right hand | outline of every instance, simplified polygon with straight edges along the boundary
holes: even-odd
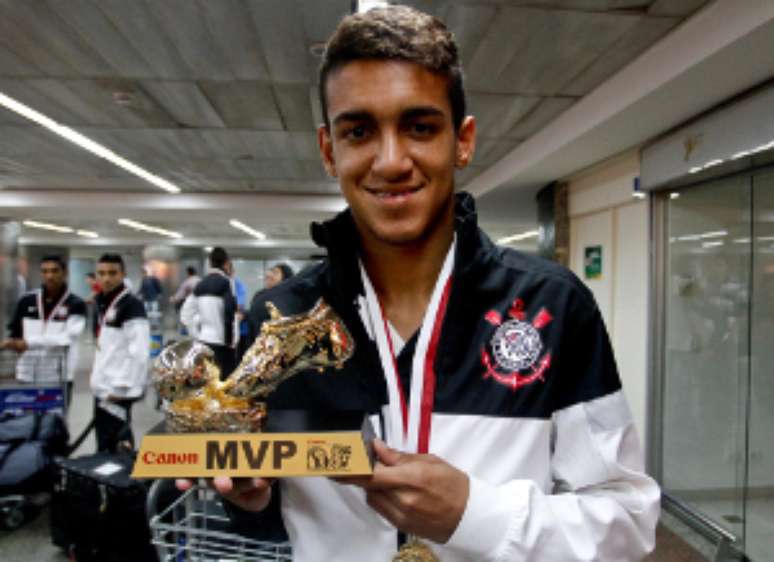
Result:
[[[266,508],[271,498],[271,486],[274,479],[256,478],[243,478],[217,477],[213,479],[207,479],[207,484],[229,502],[246,511],[259,512]],[[185,491],[193,486],[193,481],[188,479],[176,479],[176,486],[178,490]]]

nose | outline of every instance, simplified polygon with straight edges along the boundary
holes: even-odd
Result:
[[[390,181],[399,180],[411,173],[412,165],[412,161],[406,146],[397,131],[384,131],[381,136],[376,155],[372,165],[372,172],[385,180]]]

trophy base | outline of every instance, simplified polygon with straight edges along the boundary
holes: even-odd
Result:
[[[297,410],[280,410],[272,409],[260,433],[169,433],[166,422],[161,422],[143,437],[132,474],[133,478],[190,478],[224,476],[240,477],[351,476],[372,474],[374,454],[371,446],[374,432],[367,414],[350,412],[322,413]]]

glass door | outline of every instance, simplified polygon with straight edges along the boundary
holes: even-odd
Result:
[[[753,561],[771,560],[774,549],[774,171],[753,176],[753,211],[755,219],[753,235],[753,285],[751,314],[752,318],[750,358],[751,370],[749,420],[749,473],[745,507],[746,535],[746,552]]]
[[[664,352],[662,460],[662,482],[666,492],[690,509],[701,514],[744,542],[744,503],[747,474],[747,407],[750,371],[749,348],[751,261],[751,192],[749,176],[720,180],[673,192],[667,201],[665,222],[666,230]]]

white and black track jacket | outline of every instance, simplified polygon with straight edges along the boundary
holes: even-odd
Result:
[[[127,399],[138,398],[143,394],[147,380],[150,350],[150,331],[145,309],[141,301],[129,292],[122,285],[109,293],[100,293],[96,299],[98,312],[97,335],[97,343],[91,377],[91,388],[95,398],[104,399],[110,396]]]
[[[180,320],[185,325],[192,337],[207,343],[231,347],[235,347],[239,339],[238,320],[236,315],[237,305],[233,280],[220,269],[211,269],[208,273],[196,286],[191,294],[186,298],[180,313]]]
[[[471,484],[468,503],[458,528],[446,544],[431,544],[439,560],[446,562],[636,562],[654,547],[660,496],[658,485],[644,471],[642,451],[623,392],[603,320],[590,292],[572,273],[554,263],[493,245],[477,226],[472,197],[461,193],[457,198],[457,251],[449,299],[434,362],[436,381],[429,451],[469,474]],[[348,211],[312,230],[315,241],[329,250],[327,260],[261,295],[251,312],[253,331],[266,319],[265,301],[273,301],[285,315],[306,311],[322,296],[336,309],[356,340],[356,352],[341,371],[299,373],[281,385],[269,398],[269,409],[298,408],[320,411],[371,411],[379,429],[379,419],[388,416],[386,386],[376,346],[367,333],[356,305],[363,293],[356,252],[357,236]],[[282,518],[294,548],[294,561],[381,562],[391,560],[398,548],[399,532],[367,506],[361,489],[314,477],[282,480],[279,492]],[[507,341],[508,334],[531,335],[521,349],[519,337]]]
[[[65,287],[62,294],[52,299],[47,299],[43,288],[26,293],[19,299],[13,319],[9,325],[10,337],[25,340],[29,349],[18,358],[16,368],[17,379],[26,382],[55,382],[64,380],[72,381],[78,360],[78,348],[77,341],[84,330],[86,322],[86,309],[84,301],[76,295],[69,293]]]

